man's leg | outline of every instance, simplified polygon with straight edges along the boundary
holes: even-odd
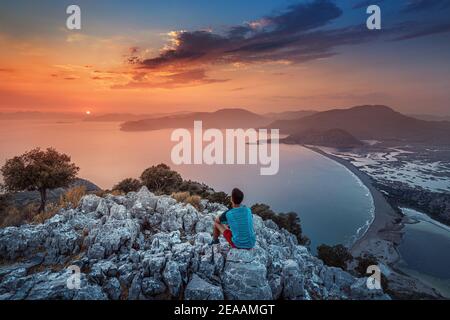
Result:
[[[227,227],[219,222],[215,221],[214,225],[213,234],[213,239],[212,244],[216,244],[219,243],[218,237],[227,229]]]
[[[218,239],[221,233],[217,225],[219,224],[216,222],[214,223],[213,232],[213,239]]]

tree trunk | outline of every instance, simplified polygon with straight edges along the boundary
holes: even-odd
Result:
[[[44,188],[39,190],[41,199],[41,203],[39,208],[38,213],[41,213],[45,211],[46,202],[47,198],[46,189]]]

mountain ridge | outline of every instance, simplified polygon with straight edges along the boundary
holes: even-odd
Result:
[[[263,126],[269,124],[271,120],[266,118],[263,116],[241,108],[228,108],[210,112],[194,112],[183,115],[171,116],[166,117],[125,122],[121,124],[121,131],[147,131],[173,128],[192,128],[195,121],[203,121],[203,128],[247,128]]]
[[[346,131],[358,139],[363,140],[369,139],[390,140],[402,140],[420,143],[424,142],[441,143],[448,143],[450,140],[450,123],[419,120],[402,114],[389,107],[381,105],[363,105],[345,109],[334,109],[317,113],[297,120],[279,120],[273,122],[266,127],[273,128],[279,128],[283,134],[295,134],[307,130],[320,130],[341,129]]]

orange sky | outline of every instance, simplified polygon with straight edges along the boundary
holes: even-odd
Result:
[[[283,61],[253,65],[236,64],[220,66],[208,70],[208,77],[224,80],[213,83],[194,82],[175,84],[164,84],[164,77],[171,75],[171,71],[153,71],[145,76],[157,82],[148,87],[124,88],[133,78],[141,72],[138,67],[123,64],[129,47],[119,39],[96,39],[80,34],[67,33],[64,38],[52,43],[26,42],[0,37],[0,46],[11,49],[0,54],[0,91],[2,98],[1,111],[33,110],[67,112],[82,112],[89,109],[94,113],[115,112],[125,112],[144,113],[187,110],[195,109],[200,110],[228,107],[244,107],[257,111],[265,111],[279,109],[313,108],[331,106],[342,106],[365,102],[370,99],[369,103],[381,103],[388,102],[382,95],[378,97],[367,74],[358,73],[341,76],[337,82],[336,73],[345,74],[346,65],[332,64],[326,59],[300,65],[293,65]],[[354,93],[347,95],[347,89],[350,84]]]
[[[421,58],[436,52],[435,48],[423,46],[415,50],[414,61],[423,61],[423,64],[400,65],[404,57],[394,55],[397,49],[407,50],[408,42],[389,44],[386,55],[379,56],[376,42],[369,48],[357,45],[345,50],[336,50],[339,54],[302,63],[295,63],[287,59],[272,59],[268,61],[218,63],[214,61],[172,65],[146,69],[139,64],[126,63],[131,57],[143,60],[156,57],[168,48],[177,49],[179,33],[170,30],[148,29],[138,31],[131,36],[122,32],[101,35],[87,31],[70,31],[61,27],[52,31],[51,37],[44,34],[16,37],[0,30],[0,45],[2,49],[0,53],[0,112],[23,111],[84,112],[90,109],[93,114],[115,112],[145,113],[193,110],[212,110],[229,107],[241,107],[258,112],[310,109],[322,110],[334,107],[347,107],[360,104],[385,104],[409,113],[448,113],[449,97],[446,88],[450,84],[448,63],[443,67]]]

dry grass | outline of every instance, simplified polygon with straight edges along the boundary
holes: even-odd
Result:
[[[86,187],[84,186],[77,186],[72,188],[71,188],[64,193],[60,198],[59,205],[65,208],[76,208],[79,204],[81,199],[85,194],[86,196]]]
[[[61,195],[58,203],[49,203],[46,207],[45,211],[41,213],[34,215],[32,219],[32,222],[37,224],[42,223],[47,220],[51,218],[58,213],[61,209],[66,208],[76,208],[79,204],[81,199],[86,193],[86,186],[77,186],[67,190],[63,195]]]
[[[9,206],[3,210],[0,223],[0,227],[5,228],[3,227],[12,226],[17,226],[21,224],[24,219],[22,212],[20,211],[15,207]]]
[[[2,214],[0,223],[0,227],[14,226],[18,226],[25,223],[34,223],[39,224],[49,219],[59,212],[63,208],[76,208],[79,204],[81,199],[86,193],[86,188],[83,186],[78,186],[69,189],[62,195],[57,203],[48,203],[46,206],[45,211],[41,213],[37,213],[39,207],[39,203],[31,203],[21,208],[11,206],[5,209]]]
[[[201,197],[197,195],[190,195],[190,193],[188,192],[179,192],[175,193],[171,193],[173,194],[171,195],[177,202],[188,203],[190,204],[198,210],[202,209],[201,208],[201,205],[200,200],[201,202]]]
[[[46,207],[45,211],[34,215],[31,219],[31,222],[37,224],[43,223],[45,221],[56,215],[58,211],[62,208],[59,204],[54,203],[50,203],[46,205]],[[36,212],[36,211],[37,210],[33,211]]]
[[[105,197],[109,192],[108,190],[99,190],[92,193],[95,195],[101,197]]]
[[[193,196],[189,196],[185,201],[185,202],[190,204],[198,210],[202,209],[201,208],[201,205],[200,200],[201,202],[201,197],[197,195],[191,195]]]
[[[109,193],[112,194],[114,196],[118,196],[125,195],[125,193],[123,191],[119,190],[113,190]]]
[[[177,193],[172,193],[172,198],[173,198],[178,202],[185,202],[185,201],[190,195],[190,193],[188,192],[175,192]]]

